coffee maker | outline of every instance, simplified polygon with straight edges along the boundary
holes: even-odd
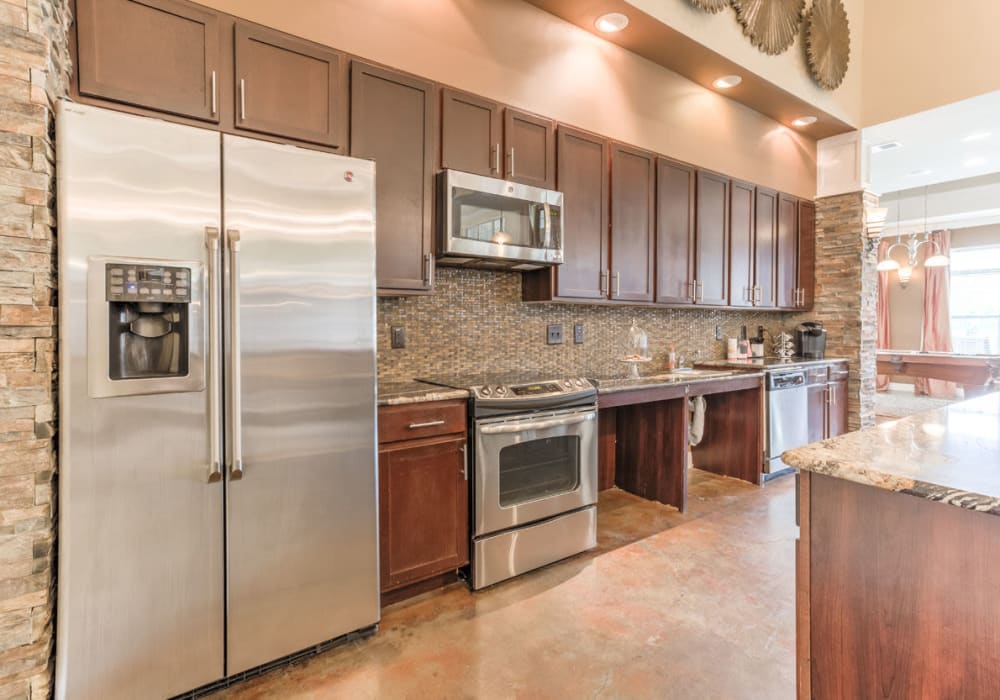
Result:
[[[795,335],[797,355],[802,358],[819,360],[824,359],[826,346],[827,332],[820,322],[803,322],[796,327]]]

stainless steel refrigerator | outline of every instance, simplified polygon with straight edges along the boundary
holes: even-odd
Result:
[[[375,413],[374,167],[372,163],[63,102],[56,113],[59,256],[59,481],[56,694],[57,698],[166,698],[377,623],[379,617]]]

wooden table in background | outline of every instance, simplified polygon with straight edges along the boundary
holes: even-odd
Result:
[[[1000,380],[1000,355],[963,355],[951,353],[939,353],[908,351],[880,350],[877,354],[877,373],[883,375],[917,377],[950,381],[962,385],[967,399],[992,391]]]

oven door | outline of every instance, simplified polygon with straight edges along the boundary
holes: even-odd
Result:
[[[596,503],[597,497],[597,408],[590,407],[533,414],[526,416],[480,419],[475,424],[474,536],[478,536],[533,522]]]

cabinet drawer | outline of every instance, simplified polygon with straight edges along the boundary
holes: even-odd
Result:
[[[464,433],[466,429],[466,402],[461,400],[438,402],[379,407],[378,425],[379,443],[385,443],[457,433]]]
[[[849,376],[849,368],[845,365],[834,365],[829,367],[829,380],[834,382],[839,381],[846,381]]]

